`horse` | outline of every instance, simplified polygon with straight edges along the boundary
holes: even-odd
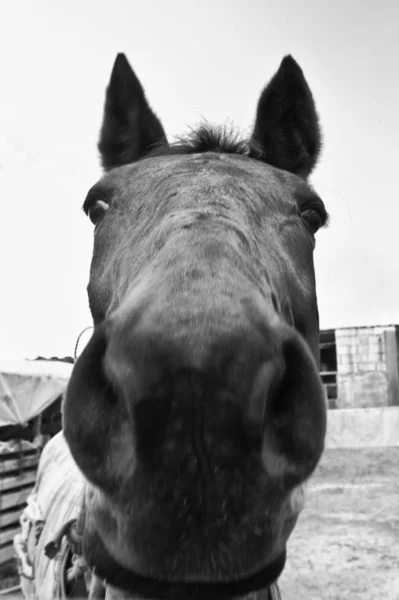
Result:
[[[160,121],[150,106],[141,83],[123,53],[117,55],[108,85],[98,146],[104,174],[88,193],[82,207],[94,226],[94,245],[87,292],[94,326],[93,334],[74,366],[63,404],[63,432],[71,454],[85,481],[82,552],[89,569],[104,585],[109,598],[269,598],[285,564],[287,543],[303,506],[303,486],[316,467],[324,449],[327,413],[326,400],[319,372],[319,322],[314,265],[315,233],[329,221],[325,205],[308,181],[321,152],[321,131],[314,99],[299,64],[288,54],[259,96],[252,133],[246,139],[227,126],[216,127],[205,122],[170,144]]]

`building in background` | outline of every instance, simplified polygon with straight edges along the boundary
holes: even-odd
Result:
[[[320,369],[328,400],[329,408],[334,409],[357,408],[366,408],[388,406],[399,406],[399,365],[398,361],[399,349],[399,325],[394,325],[344,328],[320,331]]]

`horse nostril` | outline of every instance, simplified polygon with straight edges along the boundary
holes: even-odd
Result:
[[[63,411],[63,428],[65,437],[75,461],[88,480],[111,493],[120,485],[121,474],[130,471],[134,462],[132,456],[133,440],[129,425],[129,416],[112,380],[108,376],[107,370],[104,365],[104,358],[107,352],[108,341],[104,327],[98,326],[94,332],[90,340],[75,364],[65,395]],[[124,448],[122,461],[115,460],[115,456],[121,456],[120,445]],[[118,469],[110,468],[111,463],[118,464]]]
[[[284,372],[277,381],[272,393],[268,395],[265,412],[265,423],[262,455],[266,469],[270,475],[288,477],[294,484],[309,476],[317,465],[323,450],[326,430],[326,404],[324,392],[315,362],[305,343],[294,330],[286,330],[283,335],[281,350],[284,361]]]

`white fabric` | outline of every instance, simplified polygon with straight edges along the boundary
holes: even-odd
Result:
[[[65,391],[72,369],[73,365],[54,361],[0,361],[0,426],[23,424],[38,415],[53,402],[61,394]]]
[[[367,408],[332,410],[328,411],[328,420],[326,446],[328,448],[357,448],[376,447],[399,446],[399,406],[397,407],[389,407]]]
[[[27,501],[28,506],[24,510],[20,518],[21,532],[14,537],[14,547],[18,561],[21,580],[25,585],[25,589],[33,589],[33,566],[29,556],[28,544],[31,539],[37,539],[40,535],[44,522],[41,509],[37,502],[35,494],[31,494]],[[25,581],[27,578],[28,582]]]
[[[21,585],[25,600],[53,600],[58,583],[58,573],[59,565],[56,559],[48,559],[44,553],[44,547],[50,541],[57,530],[69,520],[78,516],[81,505],[84,485],[84,479],[71,455],[62,431],[49,441],[43,450],[40,460],[36,484],[28,499],[28,506],[23,512],[21,518],[21,531],[14,539],[14,546],[20,559]],[[23,563],[32,566],[32,580],[29,576],[29,569],[23,572]],[[20,555],[19,551],[24,554],[24,560]],[[38,537],[38,528],[41,533]]]

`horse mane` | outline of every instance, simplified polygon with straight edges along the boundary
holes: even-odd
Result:
[[[230,125],[213,125],[206,122],[201,124],[196,128],[189,131],[186,135],[177,137],[176,141],[170,144],[167,142],[163,142],[153,147],[143,158],[180,154],[193,154],[209,152],[236,154],[250,156],[258,159],[258,153],[252,142],[244,138],[236,128]]]

